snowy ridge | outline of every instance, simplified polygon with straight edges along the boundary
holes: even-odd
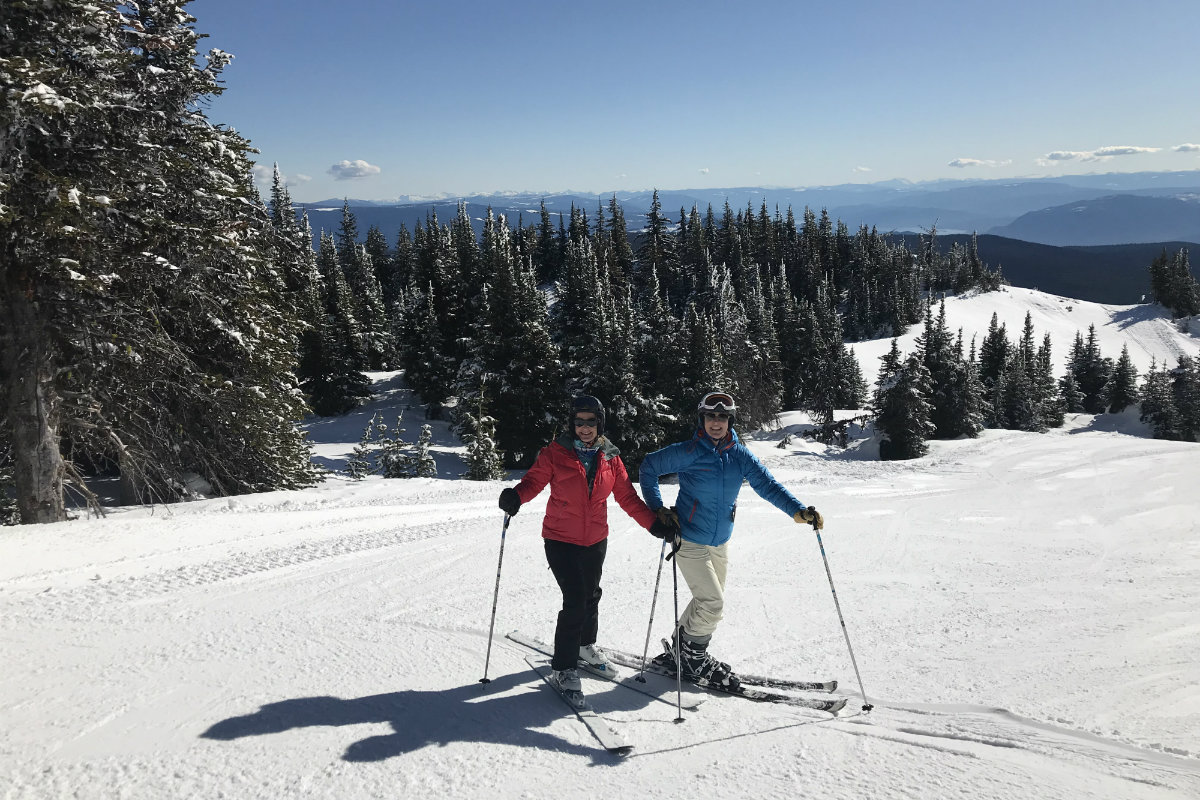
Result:
[[[1109,305],[1071,299],[1024,288],[1008,286],[997,292],[946,297],[947,328],[953,333],[963,330],[964,351],[969,351],[973,337],[979,346],[986,335],[992,314],[996,313],[999,324],[1005,325],[1009,342],[1015,344],[1021,337],[1026,313],[1030,313],[1035,333],[1035,343],[1040,346],[1044,334],[1050,333],[1056,375],[1062,375],[1070,348],[1077,332],[1086,339],[1090,325],[1095,325],[1101,354],[1114,360],[1120,356],[1122,345],[1128,345],[1131,358],[1140,374],[1144,374],[1154,358],[1160,365],[1174,366],[1179,355],[1196,356],[1200,351],[1200,322],[1188,320],[1193,334],[1181,332],[1166,310],[1155,304],[1129,305]],[[873,385],[879,369],[879,358],[887,353],[891,342],[890,338],[847,344],[857,356],[865,379]],[[903,354],[915,350],[915,341],[922,332],[922,325],[915,325],[898,340]]]

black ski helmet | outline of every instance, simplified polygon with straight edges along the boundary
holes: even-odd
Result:
[[[598,398],[588,395],[580,395],[573,398],[570,409],[571,420],[569,422],[570,430],[574,431],[574,424],[573,419],[575,414],[579,412],[589,412],[595,414],[599,421],[597,432],[601,436],[605,429],[605,410],[603,405]]]

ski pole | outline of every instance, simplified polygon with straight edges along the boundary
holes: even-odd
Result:
[[[667,540],[663,538],[658,568],[652,599],[648,628],[645,643],[641,668],[635,678],[636,682],[645,683],[646,681],[644,674],[647,663],[648,649],[653,627],[654,614],[655,610],[657,595],[660,583],[663,563],[665,559]]]
[[[814,516],[812,523],[826,571],[842,631],[846,641],[850,657],[859,683],[863,700],[862,711],[870,712],[874,705],[869,703],[852,648],[832,577],[828,560],[823,546],[823,542]],[[816,512],[815,506],[808,506],[811,511]]]
[[[490,658],[498,598],[506,532],[511,518],[506,512],[504,519],[501,538],[494,596],[491,614],[491,619],[484,675],[479,682],[485,684],[491,681],[487,676]]]
[[[684,722],[681,709],[682,687],[681,640],[678,600],[678,576],[677,559],[672,559],[673,567],[674,606],[675,620],[675,661],[677,677],[677,718],[673,721],[677,724]],[[672,554],[676,555],[677,551]]]

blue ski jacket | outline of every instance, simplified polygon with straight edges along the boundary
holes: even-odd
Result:
[[[747,481],[757,494],[790,516],[806,506],[790,493],[739,440],[733,429],[721,442],[714,444],[701,428],[690,440],[669,445],[646,456],[640,467],[639,480],[645,502],[654,510],[664,506],[659,487],[659,477],[674,473],[678,474],[679,490],[675,506],[679,519],[682,538],[693,543],[715,546],[723,544],[731,538],[737,499],[743,480]]]

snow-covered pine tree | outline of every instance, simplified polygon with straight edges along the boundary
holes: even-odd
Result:
[[[622,209],[614,193],[610,199],[608,207],[609,211],[609,236],[611,243],[611,250],[610,273],[614,284],[622,285],[631,282],[635,257],[628,235],[627,223]]]
[[[1013,356],[1013,350],[1007,338],[1006,327],[998,322],[998,315],[994,312],[989,323],[988,331],[980,347],[979,364],[980,379],[985,389],[985,400],[997,410],[1001,404],[996,394],[997,388],[1001,382],[1001,377]]]
[[[1177,426],[1179,438],[1185,441],[1197,441],[1200,437],[1200,359],[1181,355],[1175,369],[1171,370],[1171,381],[1174,403],[1178,416]]]
[[[899,355],[893,341],[893,351],[881,359],[883,364],[874,401],[875,425],[883,436],[880,446],[880,459],[885,460],[901,460],[918,458],[928,452],[927,440],[935,431],[930,418],[931,407],[927,399],[933,389],[928,372],[918,353],[911,354],[897,370],[893,365]]]
[[[377,426],[377,454],[376,459],[380,473],[386,479],[402,479],[415,477],[417,472],[414,445],[402,439],[406,429],[401,426],[403,412],[397,415],[395,425],[389,426],[381,422]]]
[[[220,93],[219,75],[230,56],[214,49],[203,64],[196,51],[199,36],[181,1],[137,4],[67,2],[9,4],[0,48],[0,84],[10,88],[0,100],[0,244],[4,251],[4,370],[17,463],[14,477],[24,522],[62,520],[62,478],[70,468],[62,456],[62,435],[95,463],[109,459],[118,464],[132,500],[171,499],[186,495],[185,472],[198,473],[220,494],[306,484],[315,479],[306,444],[292,423],[304,412],[294,388],[295,324],[287,308],[285,282],[272,261],[272,225],[250,179],[249,145],[234,132],[211,124],[201,110],[206,99]]]
[[[437,477],[436,463],[430,450],[432,442],[432,430],[430,425],[426,423],[422,427],[417,441],[413,447],[413,460],[415,477],[426,478]]]
[[[1200,313],[1200,287],[1190,270],[1187,249],[1182,249],[1170,258],[1164,248],[1161,254],[1153,260],[1149,268],[1152,294],[1159,303],[1170,310],[1173,316],[1178,317],[1188,316]]]
[[[316,366],[302,387],[307,395],[313,411],[322,416],[342,415],[370,397],[370,381],[364,373],[368,365],[351,291],[339,263],[336,247],[332,235],[323,233],[320,239],[317,263],[324,287],[323,310],[317,354],[314,359]]]
[[[381,415],[377,411],[368,422],[358,443],[353,450],[346,466],[346,473],[353,480],[361,480],[367,476],[378,471],[376,460],[377,441],[386,430],[386,425],[382,421]]]
[[[1108,382],[1105,388],[1107,408],[1110,413],[1119,413],[1138,402],[1137,382],[1138,374],[1129,354],[1126,344],[1113,369]]]
[[[6,3],[0,47],[0,191],[0,267],[3,271],[0,323],[5,410],[13,457],[13,478],[18,510],[23,522],[50,522],[64,520],[63,483],[68,467],[60,447],[66,414],[58,378],[73,359],[56,342],[92,338],[89,323],[104,306],[111,265],[102,259],[105,244],[121,234],[106,211],[131,176],[123,153],[136,152],[142,130],[111,112],[125,103],[121,77],[135,57],[123,47],[124,18],[111,4],[76,1],[57,3]]]
[[[351,210],[348,201],[344,201],[341,226],[337,235],[337,259],[353,300],[353,313],[358,325],[362,351],[366,359],[367,368],[377,370],[391,365],[395,355],[395,344],[392,338],[383,299],[383,293],[376,275],[376,268],[366,247],[358,242],[358,230],[356,217]]]
[[[1161,370],[1153,359],[1150,368],[1146,374],[1140,390],[1140,420],[1150,425],[1155,438],[1173,440],[1180,440],[1180,420],[1170,373],[1164,363]]]
[[[532,258],[516,261],[511,232],[504,216],[494,219],[488,211],[481,248],[482,272],[489,277],[484,285],[490,289],[487,305],[481,309],[473,355],[481,361],[481,374],[486,377],[492,394],[481,411],[494,419],[496,444],[505,453],[510,466],[529,467],[540,448],[551,438],[558,420],[558,410],[563,406],[562,375],[558,353],[551,338],[545,295],[538,290]]]
[[[507,474],[503,465],[503,456],[497,449],[494,434],[494,418],[482,413],[479,407],[463,413],[461,436],[467,447],[467,471],[462,474],[467,480],[490,481],[503,479]]]
[[[405,342],[403,363],[407,385],[427,404],[426,417],[432,419],[440,418],[442,405],[452,394],[453,379],[458,369],[458,362],[446,356],[438,313],[438,301],[431,282],[422,289],[411,289],[405,293],[405,305],[402,317],[403,337]]]
[[[1063,413],[1082,413],[1084,397],[1075,380],[1074,373],[1069,369],[1059,378],[1057,383],[1059,395],[1061,399],[1061,405]]]
[[[955,438],[958,434],[957,411],[963,403],[955,394],[960,385],[958,378],[960,355],[955,352],[951,335],[946,324],[944,299],[940,305],[938,316],[934,318],[931,306],[926,313],[924,331],[916,340],[917,351],[930,375],[932,390],[929,400],[931,408],[930,419],[934,426],[934,438]]]
[[[1078,333],[1075,346],[1072,352],[1068,368],[1074,373],[1075,381],[1084,397],[1083,404],[1084,412],[1092,414],[1103,413],[1106,407],[1105,387],[1112,369],[1112,362],[1101,355],[1094,324],[1089,326],[1089,331],[1085,341]]]

